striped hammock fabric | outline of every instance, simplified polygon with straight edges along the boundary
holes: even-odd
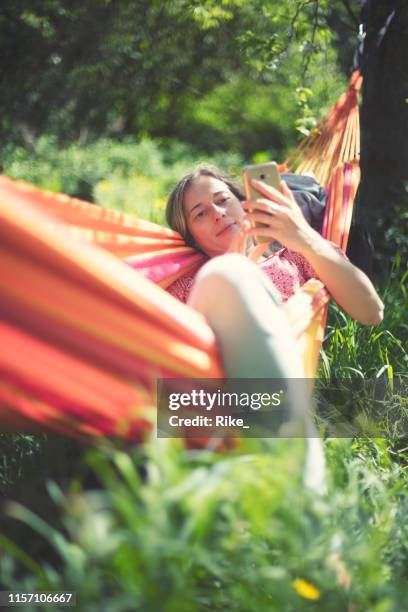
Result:
[[[43,191],[25,183],[0,177],[0,342],[3,349],[0,353],[0,424],[3,430],[52,429],[68,435],[80,437],[116,435],[139,441],[151,429],[155,405],[156,377],[221,377],[223,373],[213,332],[201,316],[162,290],[183,274],[192,272],[203,263],[203,256],[185,244],[181,236],[167,228],[63,195]],[[297,172],[313,172],[327,187],[329,196],[322,234],[346,250],[353,201],[359,181],[358,155],[359,135],[357,92],[362,79],[356,72],[351,79],[349,88],[316,131],[305,140],[283,166]],[[311,279],[283,306],[292,324],[304,362],[306,376],[314,377],[324,330],[329,295],[319,280]]]
[[[0,179],[0,309],[1,313],[0,336],[0,423],[16,428],[24,418],[66,433],[137,436],[147,426],[146,409],[155,405],[155,380],[158,376],[219,377],[222,373],[213,333],[200,315],[178,301],[108,252],[96,246],[75,241],[71,229],[35,206],[39,191],[5,179]]]

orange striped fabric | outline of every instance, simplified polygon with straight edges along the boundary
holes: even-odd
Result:
[[[126,435],[132,437],[139,435],[141,414],[155,405],[155,381],[158,376],[219,377],[222,371],[213,333],[200,315],[182,304],[111,254],[95,246],[73,240],[71,228],[38,209],[30,199],[30,190],[11,189],[10,181],[1,179],[0,184],[0,307],[1,316],[0,341],[4,348],[0,356],[0,421],[12,426],[17,412],[19,421],[23,418],[67,432]]]

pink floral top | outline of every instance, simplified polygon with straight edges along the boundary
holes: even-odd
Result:
[[[283,302],[293,295],[306,281],[317,276],[313,268],[302,255],[283,247],[282,249],[271,255],[266,259],[257,264],[268,276],[280,293]],[[186,303],[194,281],[194,276],[184,276],[171,284],[167,289],[168,292],[181,301]],[[335,249],[341,251],[334,244]]]

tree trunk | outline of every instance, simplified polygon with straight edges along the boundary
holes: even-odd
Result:
[[[384,231],[391,223],[397,211],[408,204],[408,3],[404,0],[367,0],[363,8],[363,19],[365,23],[366,35],[362,60],[363,84],[363,99],[361,117],[362,141],[361,167],[362,171],[362,179],[360,191],[360,210],[365,211],[365,218],[371,230],[377,233],[380,226],[384,237]],[[379,34],[394,9],[395,13],[380,42]]]

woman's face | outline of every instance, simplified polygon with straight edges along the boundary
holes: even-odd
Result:
[[[235,235],[240,231],[240,227],[244,213],[239,199],[234,195],[223,181],[210,176],[200,175],[186,191],[183,202],[183,207],[188,229],[198,247],[211,257],[225,253],[228,249]]]

